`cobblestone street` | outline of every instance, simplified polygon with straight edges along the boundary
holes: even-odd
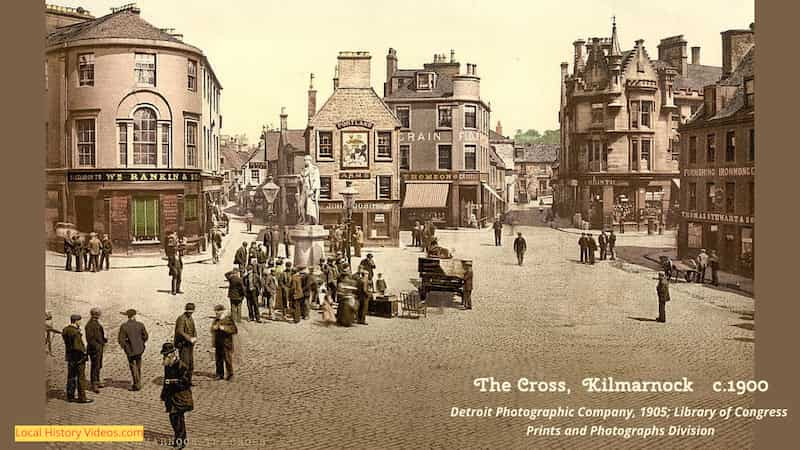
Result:
[[[297,326],[280,322],[241,323],[238,373],[232,382],[215,381],[209,330],[214,303],[228,304],[223,273],[232,267],[233,250],[252,237],[237,220],[219,265],[203,262],[185,265],[182,295],[170,296],[167,267],[122,269],[98,273],[73,273],[47,265],[47,307],[58,330],[67,324],[69,313],[78,312],[88,319],[90,306],[101,306],[108,341],[103,370],[106,386],[88,405],[68,403],[64,400],[65,369],[62,340],[54,336],[53,357],[47,357],[47,414],[50,424],[144,424],[146,444],[116,444],[114,448],[156,448],[159,440],[171,438],[171,427],[159,397],[161,374],[159,347],[172,337],[174,322],[188,300],[197,303],[198,346],[195,352],[195,410],[186,416],[191,448],[609,448],[751,448],[754,438],[747,420],[668,419],[607,420],[603,426],[700,425],[717,427],[714,437],[670,437],[650,439],[526,437],[527,425],[574,426],[600,424],[599,419],[577,418],[553,419],[450,417],[451,408],[512,407],[535,408],[570,406],[631,408],[669,406],[709,407],[750,406],[752,397],[712,392],[711,382],[753,378],[754,302],[752,298],[695,284],[673,283],[666,324],[657,323],[656,275],[653,269],[620,261],[600,261],[593,266],[578,264],[577,235],[542,227],[516,227],[527,237],[528,249],[524,266],[516,266],[509,229],[504,230],[502,247],[495,247],[491,230],[436,231],[441,245],[455,249],[455,257],[475,260],[474,310],[464,311],[447,295],[431,294],[428,316],[418,319],[369,317],[369,325],[347,328],[320,326],[318,313]],[[143,362],[144,388],[139,392],[128,392],[130,377],[123,352],[115,342],[125,309],[135,308],[151,335]],[[586,393],[581,385],[582,378],[606,376],[622,380],[672,380],[687,377],[695,382],[695,392],[674,394]],[[401,248],[370,248],[392,292],[411,289],[420,252],[406,245],[411,237],[405,232]],[[566,381],[572,394],[508,393],[479,393],[472,379],[486,376],[513,381],[523,376],[533,380]],[[86,444],[84,448],[103,448],[104,444]],[[625,246],[627,237],[620,236],[617,245]],[[62,443],[49,448],[68,448]]]

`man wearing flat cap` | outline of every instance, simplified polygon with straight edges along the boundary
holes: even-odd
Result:
[[[231,307],[231,315],[234,321],[241,322],[241,305],[245,296],[245,289],[239,267],[235,267],[224,275],[229,284],[228,289],[228,296]]]
[[[65,359],[68,365],[67,376],[66,396],[69,402],[84,403],[91,403],[93,400],[86,398],[86,391],[85,366],[87,357],[85,347],[80,329],[80,324],[81,316],[77,314],[70,315],[70,324],[65,327],[62,332],[62,336],[65,348]],[[76,389],[78,395],[76,399],[75,395]]]
[[[463,263],[464,273],[463,277],[464,281],[462,301],[464,309],[468,310],[472,310],[472,305],[471,298],[473,287],[473,270],[471,261],[464,261]]]
[[[100,372],[102,366],[104,347],[108,341],[104,333],[104,329],[98,320],[101,316],[101,311],[99,307],[95,307],[90,310],[91,317],[85,327],[87,346],[87,352],[91,362],[90,375],[90,390],[99,394],[99,388],[104,387],[101,381]]]
[[[136,312],[134,309],[128,309],[124,314],[128,317],[127,321],[121,325],[118,336],[118,342],[124,351],[127,357],[132,377],[132,385],[129,390],[134,391],[138,391],[142,389],[141,376],[141,369],[142,355],[145,349],[145,344],[148,339],[148,334],[145,328],[144,324],[135,320]]]
[[[174,346],[178,349],[180,360],[185,364],[188,369],[188,379],[190,384],[192,379],[192,372],[194,367],[193,362],[193,354],[194,346],[197,340],[195,324],[192,315],[195,310],[195,303],[187,303],[184,309],[184,313],[179,316],[176,320],[174,335]]]
[[[174,433],[174,439],[173,446],[182,449],[187,445],[187,437],[184,414],[193,410],[194,405],[191,390],[191,371],[180,358],[177,354],[178,350],[172,343],[168,342],[162,345],[161,353],[163,357],[164,375],[160,398],[164,402]]]
[[[220,380],[224,379],[231,380],[233,376],[233,353],[234,349],[233,336],[238,333],[237,325],[230,315],[224,315],[225,309],[223,305],[218,305],[214,306],[215,316],[211,327],[212,341],[215,349],[216,379]],[[227,370],[227,378],[224,376]]]

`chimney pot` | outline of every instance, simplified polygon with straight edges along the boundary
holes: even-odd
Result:
[[[700,48],[699,46],[695,46],[691,48],[691,60],[693,65],[700,65]]]
[[[451,49],[450,52],[450,63],[455,63],[455,53],[454,49]]]

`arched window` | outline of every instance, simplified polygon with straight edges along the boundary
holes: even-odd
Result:
[[[157,163],[157,117],[155,111],[150,108],[139,108],[134,113],[134,120],[133,124],[134,128],[133,139],[134,146],[133,153],[133,165],[151,165],[155,166]]]

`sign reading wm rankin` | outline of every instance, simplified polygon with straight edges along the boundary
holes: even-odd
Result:
[[[74,171],[68,172],[67,176],[68,182],[200,182],[201,178],[199,173],[192,172],[170,171],[112,171]]]

